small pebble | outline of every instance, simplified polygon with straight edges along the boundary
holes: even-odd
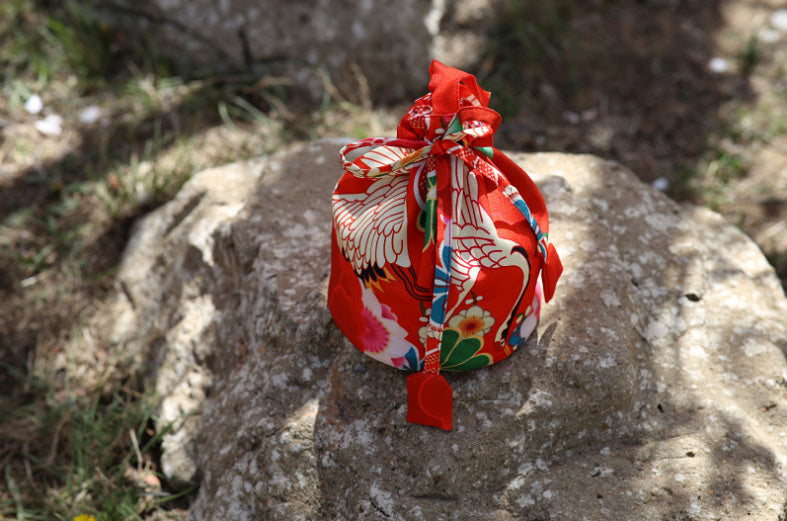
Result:
[[[584,121],[592,121],[598,118],[598,110],[594,108],[590,109],[587,109],[581,112],[581,119]]]
[[[21,288],[25,288],[33,285],[37,282],[37,278],[34,276],[23,279],[20,283]]]
[[[153,200],[153,194],[146,188],[142,182],[137,182],[135,186],[137,203],[142,205],[146,204]],[[143,171],[140,169],[140,173]],[[149,162],[145,162],[149,164]]]
[[[652,181],[651,186],[655,189],[661,192],[665,192],[669,187],[669,180],[664,177],[659,177]]]
[[[577,124],[581,121],[581,116],[575,112],[569,111],[565,111],[562,115],[563,119],[571,124]]]
[[[782,35],[780,31],[767,27],[763,27],[758,33],[758,39],[765,43],[774,43],[780,40]]]
[[[34,94],[25,102],[24,107],[27,112],[31,114],[36,114],[40,113],[43,108],[43,103],[40,95]]]

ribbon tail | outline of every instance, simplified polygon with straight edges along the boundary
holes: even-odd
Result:
[[[429,330],[425,344],[424,370],[407,377],[408,408],[407,421],[451,430],[453,397],[452,389],[444,377],[440,373],[440,359],[443,329],[445,324],[448,299],[451,288],[452,258],[452,236],[451,183],[451,164],[445,157],[437,161],[434,175],[435,185],[433,190],[429,189],[429,199],[435,210],[434,225],[434,272],[431,313],[429,319]]]
[[[407,413],[407,421],[428,426],[434,426],[446,430],[452,430],[452,416],[453,394],[450,386],[443,375],[424,372],[419,372],[407,376],[407,396],[408,400]]]
[[[553,296],[557,282],[563,271],[563,265],[554,246],[549,242],[547,249],[548,253],[546,263],[542,270],[541,275],[544,292],[544,297],[546,302],[549,302]]]

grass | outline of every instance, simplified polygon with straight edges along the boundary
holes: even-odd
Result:
[[[499,22],[492,34],[485,53],[484,62],[490,65],[479,73],[479,83],[494,93],[493,104],[495,109],[505,117],[515,115],[521,104],[526,104],[529,112],[545,117],[549,108],[543,101],[545,89],[553,90],[565,99],[571,108],[582,94],[578,76],[578,69],[586,52],[571,29],[565,4],[571,2],[526,2],[510,1],[502,3],[498,14]]]
[[[578,2],[571,0],[543,3],[509,1],[500,1],[487,46],[480,60],[479,82],[493,93],[492,104],[505,117],[496,137],[496,144],[505,148],[590,153],[617,160],[633,169],[645,182],[665,179],[672,198],[709,206],[760,242],[783,282],[787,277],[781,253],[787,246],[787,237],[777,221],[786,217],[784,184],[779,182],[787,156],[783,137],[787,134],[787,55],[784,51],[784,39],[772,43],[758,37],[763,26],[731,23],[718,3],[618,2]],[[718,56],[730,63],[726,73],[712,73],[707,64]],[[768,7],[739,2],[738,7],[756,12],[767,20]],[[763,230],[777,230],[776,235],[759,233]]]
[[[264,102],[275,102],[275,89],[252,78],[225,80],[177,77],[156,55],[122,46],[123,36],[96,22],[78,3],[13,0],[0,4],[0,68],[3,72],[0,113],[11,125],[0,153],[5,181],[0,211],[0,338],[5,339],[0,347],[0,519],[71,519],[84,513],[99,520],[141,520],[156,514],[180,518],[178,497],[187,491],[169,491],[158,469],[158,448],[164,431],[154,432],[156,398],[138,382],[98,374],[72,379],[73,364],[63,358],[63,347],[77,343],[83,313],[100,307],[133,218],[172,197],[195,170],[269,152],[290,139],[283,127],[286,119]],[[23,110],[24,101],[35,92],[43,97],[46,112],[62,114],[66,122],[62,135],[44,139],[30,128],[32,117]],[[88,106],[99,106],[103,119],[92,125],[79,123],[79,113]],[[3,287],[2,274],[20,285]]]
[[[179,496],[189,491],[172,490],[159,471],[158,453],[162,431],[154,432],[157,399],[140,382],[144,369],[118,361],[102,369],[96,361],[113,348],[86,342],[81,328],[91,314],[98,314],[111,292],[113,277],[133,219],[170,199],[195,171],[269,153],[294,140],[320,136],[380,134],[396,125],[386,112],[365,110],[329,95],[317,110],[296,113],[298,104],[287,98],[286,81],[243,74],[207,77],[180,76],[149,46],[98,22],[83,4],[75,1],[11,0],[0,3],[0,110],[4,142],[0,143],[0,372],[0,519],[71,520],[82,514],[94,516],[96,521],[183,518]],[[64,116],[62,135],[41,137],[31,126],[36,119],[54,113]],[[45,102],[42,114],[30,115],[24,109],[24,102],[35,93]],[[98,107],[101,117],[94,123],[80,122],[80,115],[87,107]],[[78,372],[67,352],[80,350]]]
[[[0,48],[6,70],[13,71],[2,85],[9,103],[3,109],[16,120],[30,119],[21,108],[25,98],[33,93],[41,93],[47,110],[66,115],[69,126],[58,138],[43,139],[33,131],[13,133],[6,143],[5,160],[23,172],[12,190],[40,205],[12,205],[3,223],[6,233],[0,246],[14,253],[33,274],[75,257],[74,245],[88,243],[116,219],[131,218],[170,198],[195,170],[269,152],[291,139],[284,127],[285,118],[260,100],[276,100],[272,87],[257,84],[256,78],[234,78],[232,83],[214,79],[186,79],[171,75],[166,66],[150,60],[148,51],[138,53],[146,58],[136,63],[132,52],[116,45],[125,38],[96,23],[72,1],[56,7],[27,0],[14,0],[6,9],[1,34],[10,38]],[[102,114],[100,122],[90,125],[73,122],[86,107],[98,107]],[[17,235],[31,229],[38,231],[31,244],[20,247]],[[24,165],[25,161],[38,154],[38,164]],[[118,50],[100,52],[110,47]]]
[[[162,491],[160,478],[155,471],[156,446],[166,429],[158,433],[153,432],[155,398],[140,392],[136,386],[127,385],[111,390],[108,394],[54,386],[42,378],[24,374],[12,368],[7,368],[13,376],[12,392],[0,398],[0,434],[5,442],[0,454],[6,491],[0,490],[0,519],[44,519],[69,520],[80,514],[94,515],[97,520],[137,519],[180,496]]]

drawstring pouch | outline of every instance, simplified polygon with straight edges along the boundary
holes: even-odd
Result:
[[[397,138],[368,138],[345,146],[340,153],[344,173],[332,194],[333,228],[328,305],[335,322],[352,344],[372,358],[412,373],[407,378],[407,421],[451,430],[453,393],[441,372],[481,368],[505,359],[526,341],[538,322],[542,295],[549,302],[563,268],[554,246],[548,240],[548,213],[543,197],[527,173],[493,146],[493,136],[501,121],[500,115],[488,107],[490,93],[480,88],[474,76],[434,60],[430,68],[429,93],[416,101],[398,125]]]

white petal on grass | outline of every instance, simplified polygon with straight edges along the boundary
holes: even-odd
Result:
[[[40,113],[43,108],[43,103],[40,95],[34,94],[25,102],[24,107],[27,112],[31,114],[36,114]]]
[[[92,105],[87,107],[80,112],[79,119],[81,123],[88,124],[92,124],[98,121],[102,114],[101,110],[98,106]]]
[[[709,70],[712,72],[721,74],[729,71],[730,67],[729,61],[724,58],[719,57],[715,57],[709,61],[708,66]]]
[[[779,31],[783,32],[787,32],[787,9],[779,9],[773,12],[770,17],[770,25]]]
[[[35,122],[34,127],[42,134],[46,136],[59,136],[62,132],[62,126],[63,118],[56,114],[50,114],[43,119]]]

